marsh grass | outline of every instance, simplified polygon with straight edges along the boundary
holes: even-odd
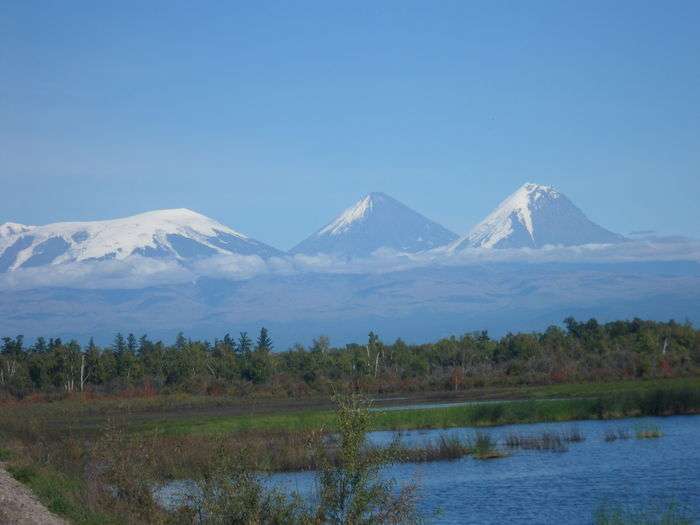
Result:
[[[681,507],[674,503],[672,503],[663,508],[631,509],[618,505],[603,504],[594,512],[593,521],[595,525],[690,525],[694,522]]]
[[[49,465],[40,465],[24,460],[11,463],[7,468],[8,472],[16,479],[30,488],[40,501],[52,512],[67,518],[76,525],[96,525],[125,523],[119,516],[95,507],[86,501],[85,496],[87,489],[84,480],[73,475],[60,472]]]
[[[472,453],[472,448],[469,442],[461,439],[455,436],[441,436],[437,439],[426,442],[417,447],[409,447],[404,445],[398,440],[396,441],[386,449],[392,462],[403,463],[418,463],[425,462],[457,460]]]
[[[641,391],[597,398],[512,401],[435,408],[376,411],[371,424],[371,430],[397,430],[462,427],[467,426],[481,427],[520,423],[555,422],[591,419],[611,419],[633,417],[700,413],[700,388],[691,390],[683,389],[674,389],[667,391]],[[197,434],[221,434],[244,431],[262,431],[279,430],[298,431],[325,428],[330,431],[334,430],[334,414],[330,411],[303,411],[287,413],[217,417],[182,418],[145,424],[140,430],[158,427],[165,433],[174,435]]]
[[[473,450],[473,455],[475,459],[484,460],[502,458],[507,456],[507,454],[501,451],[496,448],[496,443],[490,435],[489,433],[477,432],[475,438],[472,448]]]
[[[189,412],[159,414],[155,407],[162,406],[177,410],[178,399],[137,401],[148,407],[148,418],[135,417],[131,400],[107,403],[96,409],[75,400],[46,403],[13,403],[0,405],[0,460],[5,461],[12,473],[29,485],[49,508],[77,523],[161,523],[166,517],[154,504],[146,489],[156,483],[178,478],[196,478],[209,470],[222,442],[226,454],[233,457],[243,450],[259,472],[322,468],[317,451],[306,446],[311,434],[328,436],[339,432],[336,415],[330,410],[292,410],[285,412],[239,415],[193,415]],[[495,425],[513,423],[700,413],[700,390],[697,379],[683,383],[669,382],[670,387],[657,388],[661,383],[640,383],[639,391],[625,390],[616,394],[583,399],[532,400],[456,406],[444,408],[375,412],[367,421],[367,430],[390,430]],[[503,457],[489,434],[479,433],[474,441],[462,442],[449,438],[410,450],[401,450],[392,457],[390,449],[376,453],[383,459],[417,462],[459,458],[472,451],[476,459]],[[324,461],[335,466],[339,465],[338,446],[329,444]],[[576,443],[580,436],[572,430],[567,436],[559,435],[562,444]],[[646,438],[661,436],[660,431],[641,434]],[[198,401],[189,406],[206,407],[207,401]],[[584,390],[594,392],[598,385],[590,385]],[[109,415],[111,410],[122,411],[120,416]],[[615,439],[624,439],[619,431]]]
[[[583,433],[576,427],[571,427],[561,432],[561,436],[564,441],[570,443],[580,443],[585,441],[585,437]]]
[[[535,436],[528,435],[510,434],[506,437],[506,446],[510,448],[517,448],[525,450],[550,451],[555,452],[564,452],[569,451],[564,440],[560,434],[546,431],[539,435]]]
[[[659,426],[651,425],[649,426],[640,426],[636,428],[635,434],[637,439],[652,439],[659,438],[663,436],[663,434]]]
[[[536,389],[521,389],[525,397],[536,392],[565,395],[590,394],[587,398],[550,399],[498,402],[425,409],[378,411],[371,424],[371,430],[393,430],[487,426],[522,423],[549,422],[700,413],[700,382],[696,378],[682,380],[625,382],[583,385],[562,385]],[[166,435],[221,435],[235,432],[312,431],[321,428],[334,431],[334,411],[322,409],[300,409],[298,404],[274,410],[274,404],[261,413],[252,402],[240,403],[238,412],[206,410],[210,408],[236,406],[234,400],[216,398],[210,402],[205,399],[182,396],[163,396],[150,399],[80,401],[73,399],[48,403],[14,403],[3,405],[0,411],[0,430],[7,418],[13,433],[17,432],[17,424],[39,419],[47,421],[51,429],[61,432],[72,426],[80,434],[98,433],[112,413],[129,415],[129,430],[135,432],[145,432],[157,429]]]
[[[12,453],[8,448],[0,447],[0,462],[4,462],[9,461],[12,457]]]
[[[609,442],[614,442],[618,440],[628,440],[630,437],[630,433],[628,429],[622,428],[618,428],[616,429],[609,429],[605,431],[604,436],[604,441]]]
[[[536,435],[512,433],[508,434],[505,439],[505,443],[508,448],[516,449],[546,451],[560,452],[564,452],[568,451],[567,443],[579,443],[584,441],[585,437],[579,429],[574,427],[560,432],[546,431]]]

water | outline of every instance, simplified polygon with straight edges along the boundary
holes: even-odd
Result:
[[[583,442],[570,444],[568,453],[516,450],[507,458],[481,461],[468,457],[454,461],[445,461],[416,465],[396,465],[387,468],[385,474],[401,482],[418,481],[420,508],[431,522],[451,524],[554,523],[591,523],[593,514],[601,504],[623,505],[634,509],[663,508],[674,502],[696,521],[700,523],[700,416],[676,416],[665,418],[648,418],[605,421],[589,421],[502,426],[483,430],[502,443],[508,433],[539,434],[546,430],[558,432],[577,427],[587,439]],[[313,473],[294,473],[273,475],[269,483],[311,496],[315,486]],[[471,428],[401,432],[405,444],[418,444],[446,434],[473,438],[475,430]],[[176,482],[158,491],[160,501],[175,506],[183,493],[193,489],[190,483]],[[664,435],[657,439],[635,439],[634,430],[641,426],[658,426]],[[604,441],[605,430],[628,429],[632,438],[609,443]],[[395,432],[375,432],[369,436],[374,443],[388,443],[394,438]]]

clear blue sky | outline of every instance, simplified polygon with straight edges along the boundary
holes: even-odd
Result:
[[[641,228],[698,237],[700,182],[700,2],[593,1],[431,2],[42,2],[5,0],[0,5],[0,220],[37,224],[56,221],[111,218],[157,208],[190,207],[279,248],[291,247],[367,191],[384,191],[462,234],[525,180],[553,185],[565,193],[595,221],[622,233]]]

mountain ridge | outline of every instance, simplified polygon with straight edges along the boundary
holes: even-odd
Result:
[[[113,220],[51,223],[41,226],[30,226],[11,223],[0,224],[0,272],[38,266],[94,260],[123,259],[132,255],[140,255],[148,257],[171,257],[177,259],[186,259],[218,254],[258,255],[264,257],[283,254],[279,250],[253,239],[201,214],[185,208],[151,211]]]
[[[448,248],[453,251],[465,248],[540,248],[551,245],[569,246],[589,244],[604,244],[622,242],[625,238],[602,227],[592,221],[562,193],[552,187],[533,183],[526,183],[505,199],[482,221]]]
[[[428,250],[445,245],[459,237],[456,234],[383,192],[372,192],[363,197],[310,236],[292,248],[289,253],[311,255],[324,253],[349,257],[358,257],[367,256],[382,248],[411,253]]]

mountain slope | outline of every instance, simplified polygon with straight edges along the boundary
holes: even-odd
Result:
[[[311,236],[294,247],[290,252],[310,255],[324,253],[353,257],[367,256],[381,247],[404,252],[416,252],[430,249],[447,244],[456,239],[457,235],[387,195],[383,193],[370,193]]]
[[[0,272],[32,267],[90,260],[123,259],[132,255],[140,255],[146,257],[170,257],[178,259],[187,259],[217,254],[257,255],[263,257],[281,255],[280,251],[235,231],[209,218],[188,209],[173,209],[148,212],[129,217],[105,221],[56,223],[43,226],[28,226],[11,223],[0,225]]]
[[[540,248],[547,245],[562,245],[567,246],[589,244],[603,244],[621,242],[625,240],[622,236],[614,233],[594,223],[564,195],[551,187],[530,183],[526,183],[506,199],[490,214],[466,235],[451,245],[450,250],[472,247],[495,248]]]

